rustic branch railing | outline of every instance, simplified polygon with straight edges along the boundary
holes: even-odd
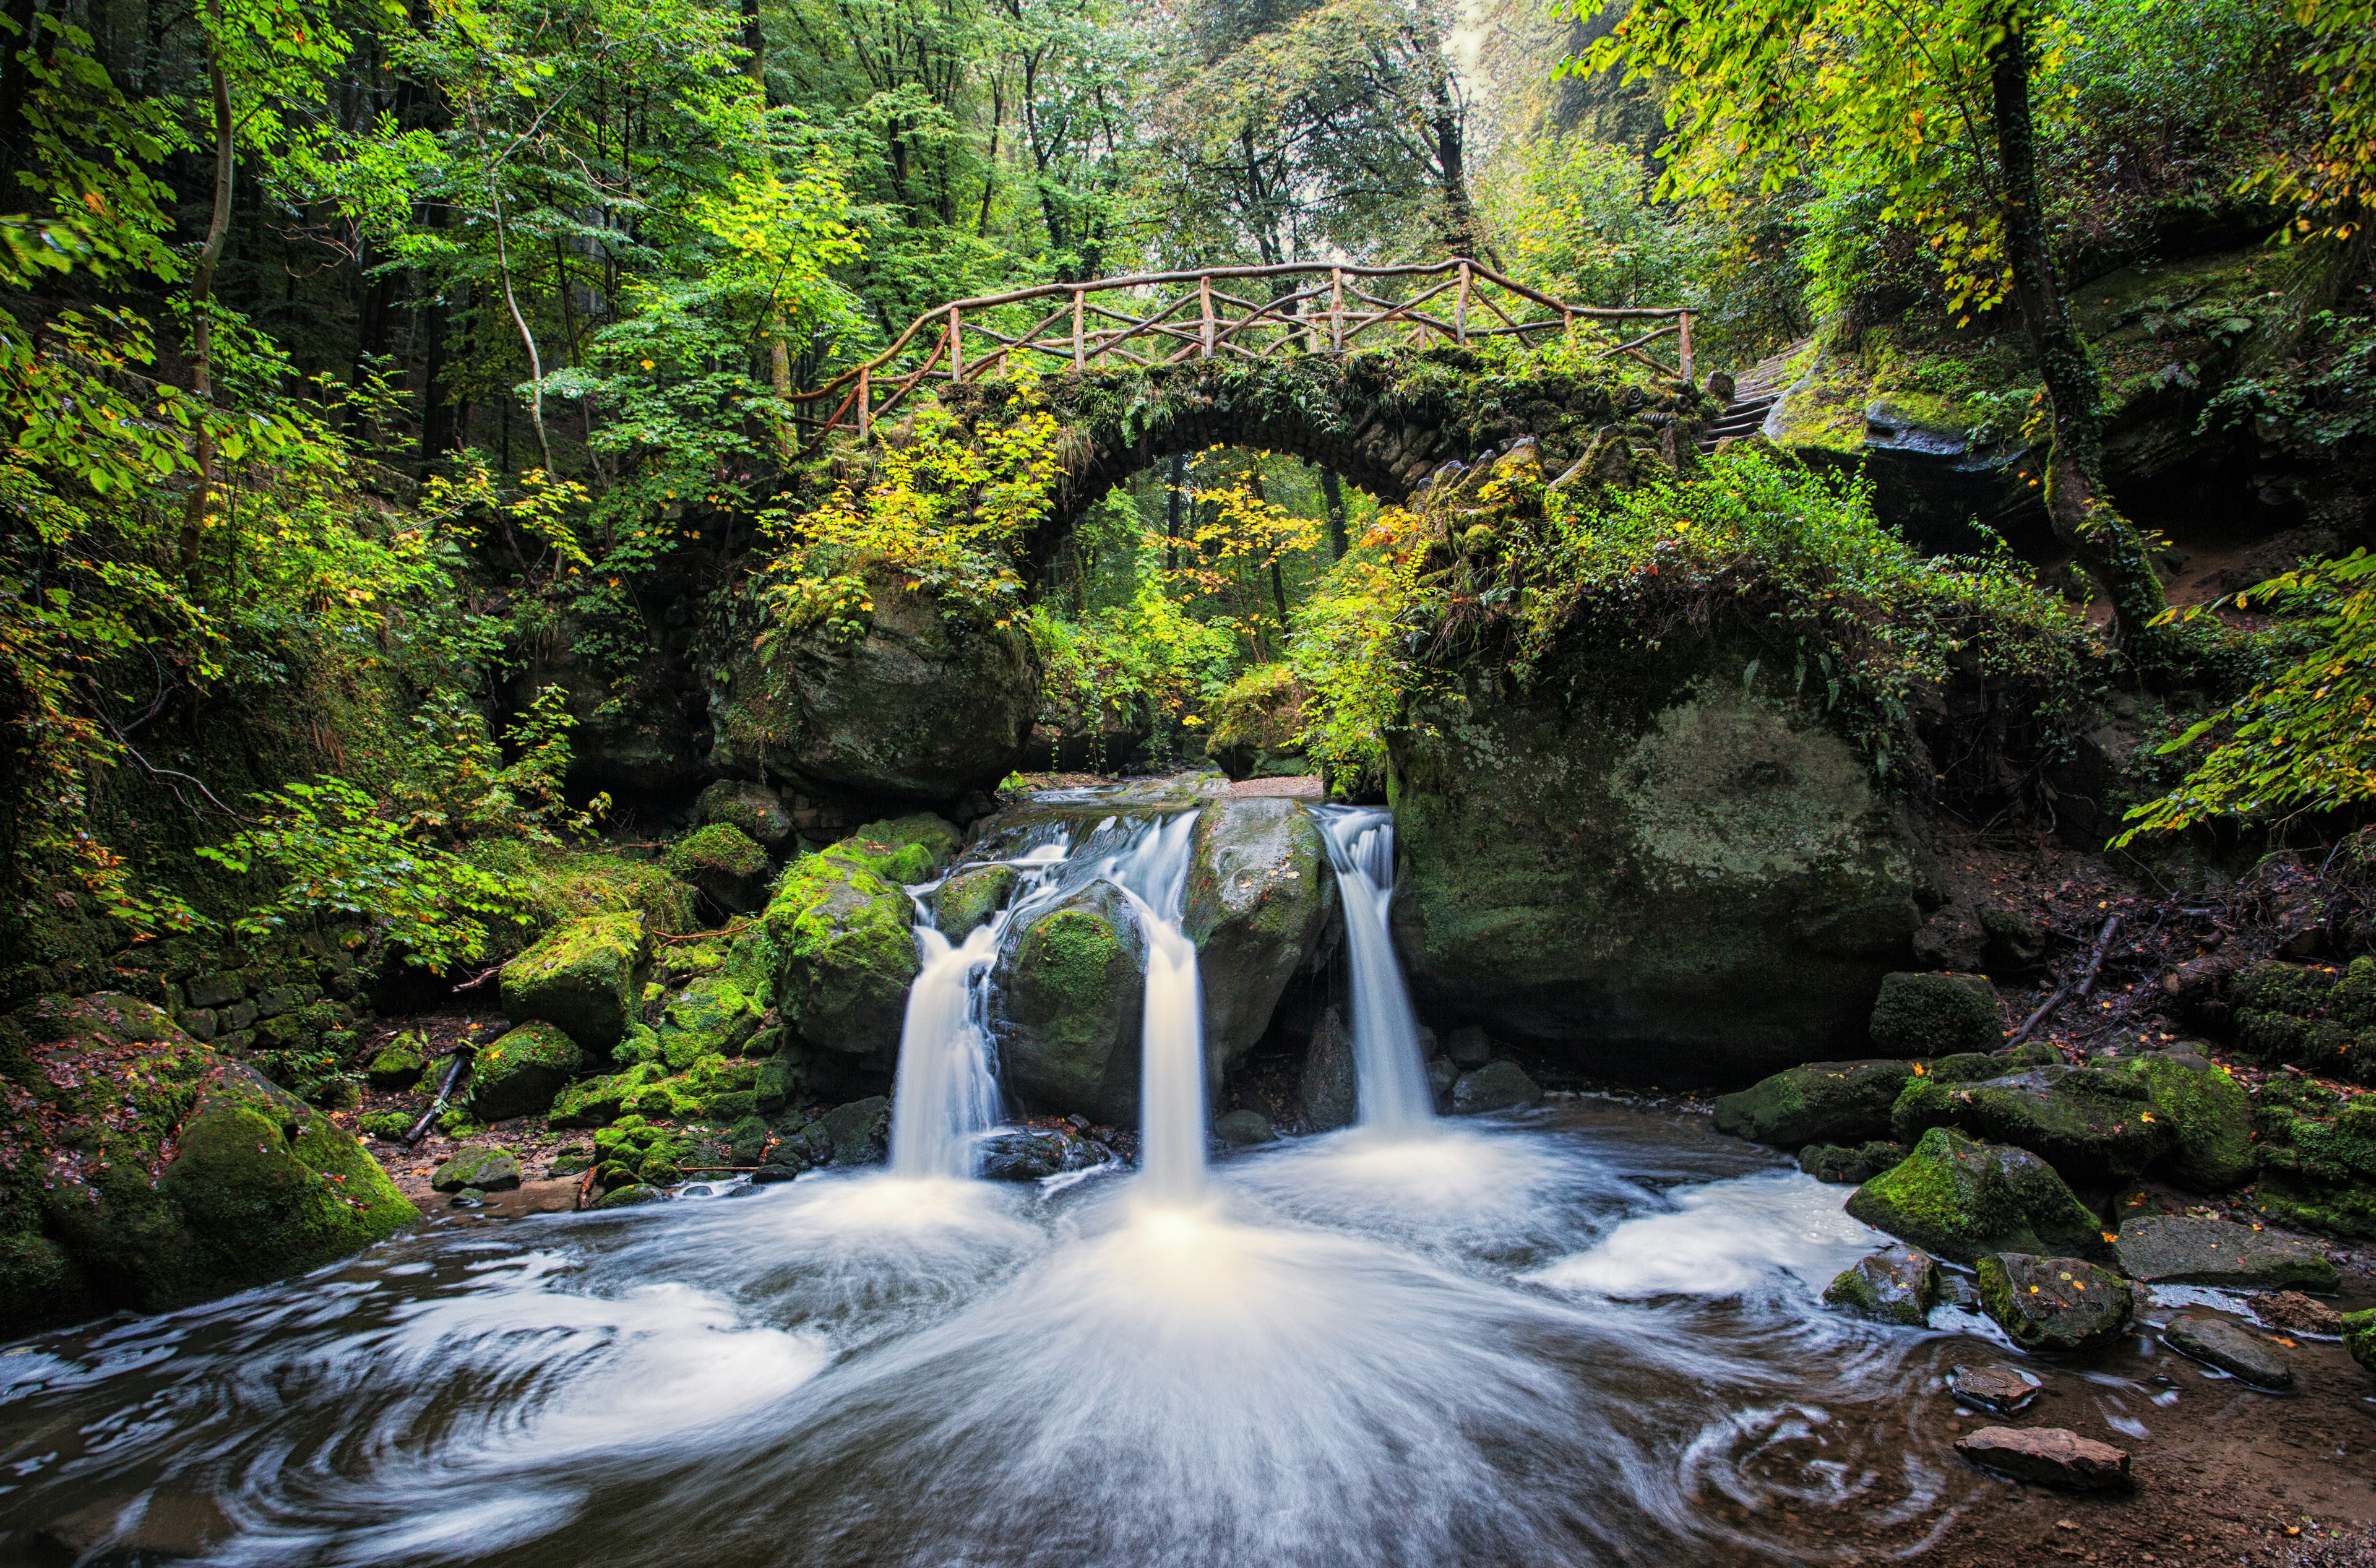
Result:
[[[1677,308],[1607,308],[1569,305],[1465,257],[1437,263],[1379,267],[1296,264],[1143,274],[1033,288],[953,302],[920,315],[888,348],[814,390],[790,395],[794,404],[825,405],[830,414],[795,416],[814,431],[853,430],[862,438],[926,380],[956,383],[980,379],[1004,362],[1041,362],[1075,370],[1104,364],[1148,366],[1194,359],[1235,358],[1255,361],[1396,345],[1469,344],[1510,336],[1529,346],[1593,322],[1643,323],[1649,330],[1601,350],[1686,382],[1693,376],[1692,310]],[[1676,362],[1662,362],[1650,350],[1673,339]],[[1036,319],[1016,308],[1044,301],[1053,305]]]

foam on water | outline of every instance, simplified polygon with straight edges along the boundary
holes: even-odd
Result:
[[[1597,1246],[1540,1269],[1532,1277],[1554,1288],[1626,1299],[1675,1294],[1726,1296],[1768,1288],[1784,1273],[1818,1290],[1838,1272],[1887,1240],[1843,1212],[1850,1190],[1793,1171],[1759,1175],[1683,1189],[1671,1194],[1672,1211],[1631,1218],[1617,1226]]]

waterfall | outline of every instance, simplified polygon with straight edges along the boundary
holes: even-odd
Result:
[[[1013,866],[1020,874],[1004,907],[955,944],[937,929],[930,895],[941,885],[910,890],[916,905],[920,971],[909,992],[897,1064],[889,1158],[891,1173],[904,1178],[964,1180],[973,1177],[980,1138],[998,1123],[1001,1102],[988,1023],[991,968],[1013,913],[1044,883],[1053,866],[1065,857],[1062,841],[1039,847],[1012,861],[968,864],[967,871],[999,862]]]
[[[1418,1041],[1418,1026],[1388,930],[1388,913],[1394,888],[1393,814],[1377,808],[1311,807],[1328,848],[1345,910],[1353,1016],[1351,1020],[1360,1123],[1400,1132],[1423,1129],[1433,1121],[1432,1100]]]
[[[1190,853],[1196,812],[1182,812],[1141,831],[1114,861],[1107,875],[1131,900],[1145,935],[1147,955],[1142,1022],[1141,1166],[1146,1192],[1163,1202],[1184,1202],[1196,1196],[1203,1185],[1206,1164],[1206,1066],[1201,1010],[1201,987],[1196,949],[1182,929]]]

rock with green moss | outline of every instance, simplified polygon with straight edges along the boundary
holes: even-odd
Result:
[[[1879,1049],[1909,1058],[1990,1051],[2002,1042],[1995,991],[1984,976],[1945,973],[1895,972],[1884,976],[1869,1023],[1869,1034]]]
[[[563,925],[503,967],[500,991],[505,1015],[516,1023],[540,1021],[555,1026],[588,1051],[605,1052],[622,1040],[637,1019],[653,944],[639,914],[607,914],[578,919]]]
[[[1140,1030],[1145,990],[1143,937],[1132,909],[1111,884],[1100,881],[1044,911],[1025,929],[1003,962],[999,986],[1004,1024],[1000,1039],[1001,1062],[1008,1085],[1029,1110],[1084,1114],[1098,1123],[1135,1124],[1140,1080]]]
[[[739,779],[719,779],[707,787],[699,798],[696,810],[704,825],[723,825],[738,829],[771,853],[779,850],[794,834],[794,823],[775,790],[762,783]]]
[[[637,1182],[631,1182],[608,1191],[591,1206],[596,1210],[608,1210],[626,1208],[667,1201],[668,1195],[661,1186]]]
[[[878,857],[861,841],[846,840],[823,852],[802,857],[788,867],[760,921],[773,971],[775,1005],[789,1031],[804,1043],[888,1073],[896,1054],[908,990],[918,970],[911,903],[900,885],[877,870]]]
[[[1311,964],[1331,934],[1336,899],[1336,883],[1318,828],[1299,802],[1277,798],[1218,800],[1201,810],[1193,835],[1183,931],[1197,944],[1208,1055],[1222,1068],[1239,1062],[1266,1030],[1280,996],[1296,970]]]
[[[2356,957],[2340,974],[2331,967],[2265,962],[2243,972],[2228,987],[2241,1049],[2267,1062],[2295,1064],[2320,1075],[2376,1083],[2376,957]]]
[[[1969,1265],[1992,1252],[2091,1253],[2102,1250],[2102,1233],[2095,1217],[2046,1162],[2021,1149],[1974,1142],[1945,1127],[1935,1127],[1923,1134],[1907,1160],[1859,1186],[1847,1202],[1847,1212],[1860,1221],[1951,1261]]]
[[[1985,1255],[1978,1263],[1978,1285],[1982,1307],[2022,1349],[2075,1351],[2097,1348],[2115,1342],[2127,1333],[2133,1308],[2132,1289],[2121,1276],[2077,1257],[2027,1254],[2010,1251]]]
[[[794,1135],[800,1146],[815,1163],[849,1167],[878,1163],[887,1157],[891,1105],[887,1098],[877,1096],[842,1104],[802,1128]]]
[[[1895,1059],[1809,1063],[1766,1077],[1747,1089],[1717,1097],[1715,1105],[1715,1125],[1719,1132],[1779,1147],[1796,1149],[1810,1144],[1862,1142],[1885,1136],[1890,1130],[1890,1109],[1916,1072],[1910,1064]]]
[[[764,1009],[758,999],[747,993],[736,977],[720,970],[696,979],[665,1004],[656,1029],[661,1060],[671,1071],[683,1071],[704,1056],[742,1055],[762,1029]]]
[[[2345,1348],[2362,1368],[2376,1374],[2376,1308],[2343,1314],[2340,1323]]]
[[[639,1182],[664,1186],[675,1183],[681,1177],[680,1164],[691,1153],[692,1140],[671,1128],[655,1123],[641,1115],[630,1114],[594,1134],[594,1157],[597,1183],[608,1191]]]
[[[386,1142],[398,1142],[409,1132],[417,1116],[415,1112],[397,1111],[368,1112],[357,1118],[356,1127],[359,1134]]]
[[[372,1087],[386,1090],[397,1090],[410,1087],[421,1079],[428,1062],[427,1046],[420,1033],[407,1030],[395,1036],[373,1056],[366,1068],[366,1077]]]
[[[517,1157],[510,1151],[493,1147],[478,1146],[461,1148],[434,1170],[430,1183],[434,1191],[454,1194],[469,1187],[482,1193],[517,1189],[521,1182],[521,1167]]]
[[[0,1319],[18,1333],[122,1307],[148,1312],[176,1307],[317,1266],[356,1251],[414,1220],[417,1212],[352,1135],[293,1096],[185,1034],[155,1006],[102,992],[76,1000],[41,997],[0,1020]]]
[[[2173,1145],[2156,1168],[2156,1173],[2192,1191],[2208,1194],[2248,1183],[2260,1164],[2250,1094],[2226,1068],[2215,1064],[2197,1051],[2180,1047],[2129,1059],[2106,1070],[2129,1073],[2144,1083],[2154,1113],[2172,1131]]]
[[[1869,1255],[1838,1275],[1824,1290],[1823,1299],[1829,1305],[1877,1322],[1909,1327],[1923,1327],[1942,1291],[1935,1261],[1919,1248],[1900,1245]]]
[[[2285,1224],[2349,1237],[2376,1240],[2376,1093],[2346,1097],[2283,1075],[2274,1075],[2261,1086],[2256,1121],[2263,1168],[2254,1198],[2261,1212]]]
[[[1014,867],[1003,863],[961,870],[951,875],[934,896],[933,908],[935,928],[953,944],[961,944],[968,935],[1004,906],[1018,876]]]
[[[1744,1081],[1825,1054],[1827,1046],[1862,1034],[1883,974],[1904,968],[1936,871],[1903,801],[1876,786],[1871,766],[1827,720],[1819,683],[1808,696],[1749,632],[1690,623],[1650,641],[1614,600],[1610,611],[1573,619],[1521,683],[1506,682],[1501,664],[1466,665],[1387,734],[1388,782],[1401,865],[1391,920],[1418,1004],[1477,1019],[1503,1039],[1559,1040],[1584,1066],[1664,1083]]]
[[[487,1123],[525,1116],[542,1115],[552,1107],[556,1097],[587,1065],[586,1054],[569,1036],[550,1023],[531,1022],[516,1028],[477,1051],[471,1066],[468,1105],[474,1118]]]
[[[766,850],[744,830],[727,823],[711,823],[673,842],[662,859],[669,873],[694,886],[731,915],[756,909],[764,900],[773,868]]]
[[[1910,1081],[1892,1110],[1890,1125],[1898,1141],[1910,1143],[1930,1127],[1954,1127],[1974,1137],[2023,1148],[2044,1158],[2073,1185],[2097,1188],[2135,1180],[2178,1146],[2178,1130],[2171,1120],[2155,1113],[2145,1081],[2132,1073],[2056,1064],[1975,1083],[1943,1084],[1926,1075]]]
[[[1859,1145],[1811,1144],[1800,1150],[1799,1169],[1827,1184],[1859,1185],[1899,1163],[1910,1153],[1907,1146],[1887,1141],[1869,1141]]]

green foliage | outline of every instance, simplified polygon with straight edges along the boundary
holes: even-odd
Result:
[[[1205,722],[1201,709],[1219,690],[1235,660],[1235,640],[1226,627],[1192,618],[1180,603],[1151,582],[1142,582],[1130,603],[1096,609],[1084,620],[1068,619],[1043,603],[1032,607],[1025,623],[1044,671],[1042,720],[1068,734],[1099,734],[1110,729],[1153,728],[1174,722],[1193,728]]]

